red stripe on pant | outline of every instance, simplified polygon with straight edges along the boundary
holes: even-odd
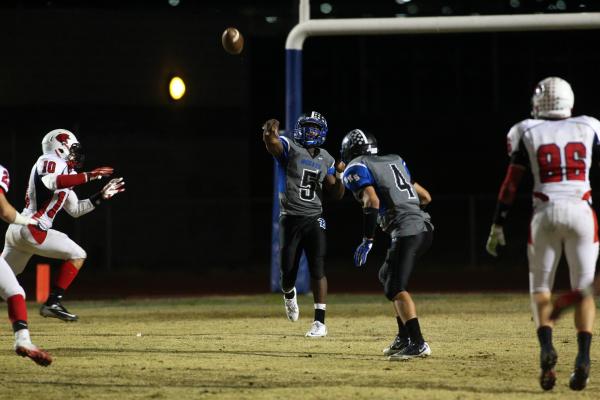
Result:
[[[598,228],[598,223],[597,216],[595,210],[592,209],[594,224],[594,243],[596,243],[599,241]]]

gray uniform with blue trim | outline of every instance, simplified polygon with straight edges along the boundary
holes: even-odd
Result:
[[[278,166],[281,170],[281,178],[278,183],[280,206],[280,215],[313,216],[319,216],[322,212],[322,188],[326,175],[335,175],[334,159],[327,151],[321,148],[316,148],[315,157],[311,156],[307,149],[297,144],[287,137],[281,136],[280,139],[284,150],[282,156],[277,160]]]
[[[350,190],[357,193],[366,186],[373,186],[380,200],[379,216],[378,221],[382,229],[393,237],[412,236],[427,231],[427,224],[432,228],[429,214],[421,210],[418,194],[411,182],[411,177],[404,161],[400,156],[392,154],[383,156],[369,155],[360,156],[352,160],[348,165],[344,173],[344,184]]]

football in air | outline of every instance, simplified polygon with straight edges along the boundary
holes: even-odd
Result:
[[[222,43],[223,47],[227,53],[234,55],[240,54],[242,52],[244,45],[244,39],[242,35],[237,28],[229,27],[223,32],[222,37]]]

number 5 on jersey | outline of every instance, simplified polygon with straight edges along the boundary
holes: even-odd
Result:
[[[315,196],[315,192],[317,187],[319,172],[317,171],[307,169],[303,169],[302,177],[300,185],[300,199],[306,201],[310,201],[314,200]]]

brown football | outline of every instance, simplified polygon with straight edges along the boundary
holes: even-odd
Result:
[[[223,32],[222,37],[222,43],[223,47],[227,53],[234,55],[240,54],[242,52],[244,44],[244,39],[241,33],[235,28],[229,27]]]

